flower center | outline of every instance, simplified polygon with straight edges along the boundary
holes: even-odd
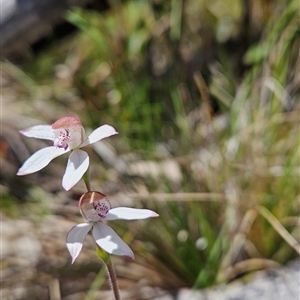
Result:
[[[88,221],[93,222],[101,221],[105,219],[107,214],[111,208],[110,202],[109,201],[104,194],[103,194],[99,192],[93,192],[91,191],[86,193],[80,198],[79,203],[80,210],[82,214]]]
[[[104,198],[104,199],[93,202],[93,205],[94,209],[99,217],[104,220],[108,212],[111,208],[110,204],[107,198]]]
[[[69,147],[70,133],[68,129],[63,129],[59,131],[59,135],[55,138],[54,142],[54,146],[58,147],[59,148],[63,148],[65,151]]]

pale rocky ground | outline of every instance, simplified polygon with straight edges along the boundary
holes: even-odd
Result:
[[[292,261],[287,266],[277,269],[257,272],[252,280],[246,283],[239,281],[225,285],[221,285],[213,288],[201,291],[193,291],[186,289],[181,289],[175,297],[170,295],[154,298],[158,300],[237,300],[300,300],[300,261]]]

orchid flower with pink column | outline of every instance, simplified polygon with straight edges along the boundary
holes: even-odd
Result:
[[[71,229],[67,236],[67,241],[66,239],[67,246],[72,258],[72,264],[74,262],[80,253],[82,248],[84,239],[91,229],[93,237],[98,246],[108,253],[111,254],[122,256],[134,259],[134,254],[127,244],[120,238],[114,230],[104,223],[105,221],[118,220],[136,220],[145,219],[158,216],[158,214],[151,210],[145,209],[135,209],[127,207],[122,207],[112,208],[108,200],[105,195],[99,192],[89,191],[81,196],[79,202],[79,206],[81,213],[89,223],[84,223],[78,224]]]
[[[79,149],[83,147],[92,144],[101,140],[104,138],[117,134],[116,130],[111,126],[107,125],[103,125],[94,130],[86,139],[84,129],[81,123],[77,118],[68,116],[60,119],[51,125],[37,125],[20,131],[24,136],[49,140],[53,141],[53,146],[46,147],[36,152],[26,160],[18,171],[17,175],[21,176],[31,174],[40,170],[46,166],[55,158],[71,151],[68,161],[65,173],[63,177],[62,184],[65,190],[70,190],[82,177],[89,167],[89,155],[84,151]]]

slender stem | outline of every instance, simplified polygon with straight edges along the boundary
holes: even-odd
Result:
[[[89,169],[89,167],[85,173],[84,173],[83,177],[82,177],[85,183],[87,190],[89,191],[93,190],[91,188],[90,180]]]
[[[111,288],[113,290],[114,294],[116,300],[121,300],[116,275],[114,267],[110,258],[110,256],[108,256],[108,262],[104,265],[106,266],[107,272],[108,275]]]
[[[103,262],[106,268],[107,274],[109,280],[110,286],[114,294],[115,298],[115,300],[121,300],[115,271],[109,254],[104,251],[97,245],[96,252],[98,256]]]

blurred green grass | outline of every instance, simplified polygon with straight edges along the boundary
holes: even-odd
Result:
[[[127,188],[134,191],[140,185],[149,192],[149,198],[141,203],[146,207],[155,209],[161,217],[146,224],[136,237],[145,243],[131,242],[137,253],[152,268],[170,271],[186,285],[202,288],[221,282],[226,282],[249,271],[270,266],[270,261],[282,264],[299,254],[299,86],[299,4],[295,1],[247,1],[247,6],[241,1],[131,1],[111,1],[111,8],[103,13],[75,7],[66,14],[67,21],[78,27],[79,32],[51,46],[36,57],[32,57],[19,68],[8,62],[2,66],[11,79],[19,101],[26,101],[39,115],[36,119],[52,123],[52,115],[76,114],[88,128],[94,128],[104,123],[112,124],[121,133],[113,142],[118,155],[136,153],[141,160],[161,162],[164,157],[170,158],[180,166],[182,180],[175,184],[165,177],[153,178],[124,178]],[[168,201],[152,201],[151,193],[170,194]],[[207,193],[212,195],[203,201],[199,201],[195,194]],[[132,238],[121,223],[117,229]],[[182,199],[175,198],[177,193],[183,193]],[[244,268],[237,268],[242,261]]]

